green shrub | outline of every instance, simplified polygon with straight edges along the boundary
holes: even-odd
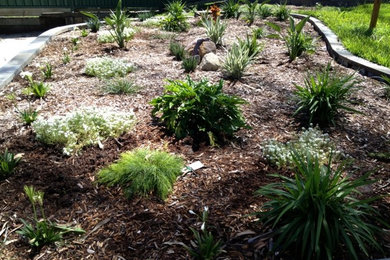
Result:
[[[184,46],[179,43],[175,41],[171,41],[170,43],[169,50],[171,55],[175,56],[176,60],[180,61],[184,59],[186,55],[186,52]]]
[[[46,120],[40,117],[32,124],[34,130],[36,134],[36,138],[43,143],[63,146],[63,153],[69,155],[78,153],[83,147],[91,145],[99,145],[100,148],[103,148],[103,142],[109,137],[117,137],[131,129],[135,122],[135,117],[133,112],[120,112],[102,108],[97,109],[93,108],[83,109],[77,110],[64,116],[53,116]]]
[[[122,10],[122,0],[118,0],[118,2],[114,13],[111,9],[111,13],[110,16],[105,18],[105,21],[107,25],[111,27],[110,33],[111,33],[119,47],[119,48],[123,48],[125,47],[125,43],[129,40],[128,35],[125,34],[125,30],[127,23],[128,17],[125,10]]]
[[[191,246],[188,246],[183,243],[179,242],[179,244],[183,246],[189,253],[194,259],[201,260],[211,260],[216,258],[220,254],[224,252],[223,247],[221,240],[216,241],[212,233],[207,230],[207,225],[206,225],[208,217],[208,207],[205,207],[201,217],[202,224],[201,227],[201,233],[193,228],[190,228],[193,234],[194,238],[191,242]]]
[[[23,226],[17,233],[21,235],[26,238],[31,246],[35,248],[40,249],[45,245],[51,244],[62,240],[64,235],[68,233],[76,233],[81,234],[86,232],[83,229],[57,225],[48,220],[45,215],[43,205],[43,199],[44,193],[40,191],[36,191],[33,186],[24,186],[24,190],[30,201],[32,205],[34,215],[32,220],[34,224],[28,224],[25,220],[21,219]],[[38,213],[36,207],[37,204],[40,208],[41,218],[38,218]]]
[[[162,114],[159,120],[164,122],[169,131],[175,133],[176,137],[180,139],[189,136],[193,137],[195,142],[208,138],[211,144],[213,144],[220,140],[231,136],[241,128],[248,127],[244,120],[238,105],[247,103],[244,100],[234,96],[230,96],[222,93],[223,82],[221,81],[217,85],[210,84],[205,78],[199,82],[193,82],[189,76],[185,82],[179,80],[171,81],[165,86],[165,90],[163,95],[152,100],[151,103],[154,107],[152,111],[153,116],[160,112]]]
[[[11,175],[16,167],[19,163],[21,158],[21,156],[17,155],[16,156],[8,151],[8,149],[6,149],[3,154],[0,154],[0,180],[3,179],[4,179]]]
[[[244,0],[243,2],[245,3],[246,7],[246,9],[245,18],[249,26],[251,26],[255,20],[257,7],[258,7],[258,0],[257,0],[253,2],[250,0]]]
[[[222,45],[222,38],[225,33],[227,26],[228,25],[222,22],[221,22],[219,16],[215,21],[211,18],[206,17],[201,20],[203,24],[206,29],[206,33],[209,38],[217,45]]]
[[[264,19],[272,15],[273,15],[273,11],[272,7],[269,6],[264,4],[261,4],[258,9],[257,12],[259,16],[263,19]]]
[[[304,86],[295,85],[296,88],[295,95],[298,100],[298,108],[294,115],[303,112],[310,116],[309,122],[318,123],[322,125],[326,125],[330,123],[334,124],[334,120],[341,109],[353,112],[359,112],[345,105],[352,102],[347,98],[358,83],[353,74],[348,76],[330,75],[330,65],[329,63],[325,70],[319,72],[314,75],[307,75],[304,81]]]
[[[109,80],[104,83],[101,88],[102,93],[107,94],[133,94],[138,92],[140,88],[139,86],[134,84],[135,83],[127,79],[118,78],[114,78],[116,79]]]
[[[187,31],[189,27],[189,25],[187,21],[186,22],[185,12],[184,14],[185,4],[180,0],[173,0],[166,5],[167,15],[167,16],[162,22],[162,27],[164,30],[171,31],[180,32]]]
[[[293,178],[275,174],[271,176],[280,178],[283,182],[272,183],[259,189],[256,194],[264,196],[271,200],[264,204],[263,211],[259,212],[260,218],[266,228],[271,227],[275,232],[275,242],[274,249],[280,251],[290,250],[290,254],[300,259],[332,259],[339,252],[342,247],[346,248],[349,258],[358,259],[358,252],[362,251],[368,258],[368,248],[373,247],[382,250],[374,236],[380,229],[372,224],[368,220],[377,213],[368,203],[374,199],[359,200],[352,195],[359,194],[357,188],[374,183],[368,179],[368,175],[353,180],[343,177],[345,168],[343,163],[336,170],[332,169],[331,154],[327,165],[322,165],[317,158],[313,157],[309,154],[305,157],[297,153],[293,153],[295,174]]]
[[[92,32],[97,33],[95,32],[99,31],[100,27],[101,24],[99,19],[98,16],[92,13],[88,12],[80,11],[80,13],[81,13],[89,18],[87,22],[87,26],[91,31]]]
[[[238,39],[238,43],[240,48],[243,50],[248,50],[248,53],[249,57],[255,58],[260,52],[262,50],[262,46],[257,42],[257,39],[255,35],[249,36],[248,34],[244,40]]]
[[[122,77],[133,70],[133,67],[129,64],[121,60],[115,59],[108,57],[97,57],[99,58],[94,58],[87,60],[85,70],[85,74],[89,76],[95,76],[101,78],[110,78],[118,76]]]
[[[233,18],[238,19],[240,15],[240,5],[238,1],[234,0],[227,0],[222,6],[222,10],[224,14],[224,18]]]
[[[238,44],[234,43],[231,48],[228,52],[222,67],[223,67],[223,72],[224,76],[230,79],[235,80],[241,79],[243,75],[246,68],[253,60],[253,56],[249,56],[249,49],[247,48],[241,48]]]
[[[288,2],[285,2],[285,3],[281,5],[277,5],[277,7],[275,11],[274,10],[274,15],[277,19],[277,20],[281,21],[285,21],[290,17],[290,13],[291,11],[287,8],[286,3]]]
[[[308,153],[312,158],[317,158],[320,163],[326,163],[331,153],[333,152],[334,157],[338,158],[340,153],[341,152],[336,151],[328,135],[322,133],[320,129],[316,127],[314,128],[310,127],[306,130],[305,128],[298,136],[291,140],[286,143],[282,143],[272,139],[265,142],[262,146],[263,154],[266,159],[279,167],[294,167],[294,163],[293,156],[292,152],[294,151],[298,154],[304,158],[305,158]]]
[[[382,79],[384,83],[383,86],[384,90],[384,94],[387,99],[390,99],[390,77],[388,77],[384,75],[383,74]]]
[[[125,195],[129,198],[136,196],[147,196],[152,192],[159,196],[162,199],[166,199],[172,189],[177,177],[181,174],[181,171],[184,166],[183,161],[181,158],[162,151],[155,151],[147,149],[135,149],[135,150],[121,154],[121,158],[115,163],[106,168],[102,169],[98,174],[98,182],[101,183],[109,185],[107,186],[119,185],[124,188]]]
[[[142,22],[148,19],[153,17],[154,15],[154,13],[152,12],[141,12],[143,13],[138,13],[137,18]]]
[[[294,20],[290,16],[290,26],[287,35],[283,35],[281,32],[281,27],[275,24],[268,22],[267,24],[276,31],[280,35],[271,35],[268,37],[275,37],[280,38],[284,40],[288,51],[290,61],[294,60],[305,52],[312,53],[315,51],[314,39],[302,32],[303,28],[306,23],[310,18],[310,17],[303,18],[296,26]]]
[[[185,58],[184,58],[182,62],[182,66],[185,72],[187,73],[195,71],[196,68],[198,64],[199,58],[195,56],[190,56]]]
[[[113,30],[102,30],[104,31],[99,31],[97,37],[97,41],[100,43],[112,43],[116,42],[115,34]],[[126,42],[131,40],[134,36],[136,32],[133,28],[125,27],[123,31],[122,37],[123,37]]]

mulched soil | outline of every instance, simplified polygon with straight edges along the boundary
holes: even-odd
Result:
[[[0,255],[2,259],[136,259],[189,259],[186,251],[174,242],[188,243],[193,238],[189,227],[199,228],[200,221],[188,211],[200,212],[207,205],[210,209],[209,225],[217,237],[226,243],[224,259],[259,259],[268,241],[258,241],[254,244],[247,243],[249,238],[266,232],[251,213],[260,210],[265,199],[252,195],[258,188],[275,180],[266,175],[279,171],[266,162],[262,155],[260,144],[271,137],[284,142],[295,136],[302,126],[301,122],[292,116],[297,106],[292,99],[295,84],[302,84],[306,73],[324,67],[329,61],[336,72],[349,74],[355,71],[334,63],[327,53],[325,43],[319,38],[315,55],[306,55],[289,64],[284,43],[276,38],[263,40],[264,50],[242,80],[237,82],[224,81],[224,92],[244,98],[249,103],[242,108],[245,118],[252,129],[239,131],[233,141],[221,147],[210,147],[203,144],[194,152],[190,138],[178,141],[164,133],[163,128],[155,124],[150,114],[152,108],[148,101],[162,93],[165,79],[185,79],[187,75],[183,71],[181,64],[169,55],[167,33],[156,29],[139,26],[140,31],[124,50],[118,49],[115,44],[98,44],[94,33],[82,39],[78,49],[71,53],[71,62],[64,66],[62,62],[64,48],[72,49],[71,37],[80,34],[76,31],[62,34],[56,37],[25,70],[40,76],[39,66],[48,62],[53,65],[54,77],[50,82],[52,88],[45,100],[31,100],[32,106],[40,108],[40,114],[44,116],[63,114],[83,106],[109,106],[125,111],[134,110],[138,120],[134,130],[116,139],[106,140],[103,150],[96,147],[85,148],[81,155],[69,157],[63,155],[59,147],[50,147],[36,141],[32,130],[22,125],[12,102],[6,98],[7,94],[16,93],[19,110],[28,107],[29,99],[20,92],[28,83],[18,75],[3,91],[0,100],[0,150],[7,148],[14,153],[24,153],[23,160],[13,175],[0,183],[0,226],[8,228],[7,245],[2,245]],[[363,196],[383,195],[375,204],[385,219],[390,219],[390,163],[369,157],[370,152],[390,152],[390,102],[383,97],[381,85],[375,80],[356,74],[361,81],[360,88],[353,96],[355,103],[354,107],[364,114],[344,113],[338,120],[336,126],[325,129],[338,149],[354,160],[350,177],[355,178],[369,171],[378,182],[362,190]],[[118,159],[120,153],[141,146],[167,150],[183,157],[188,164],[200,160],[206,167],[178,178],[173,192],[165,202],[156,197],[125,199],[121,190],[98,185],[95,181],[97,171]],[[71,237],[60,247],[45,247],[39,252],[32,252],[29,246],[15,232],[21,225],[20,218],[29,219],[32,213],[30,204],[23,192],[23,185],[32,185],[45,192],[45,209],[51,220],[60,223],[79,224],[87,233],[81,237]],[[99,91],[101,81],[83,74],[86,59],[103,55],[126,59],[138,68],[127,76],[143,88],[137,95],[101,95]],[[243,37],[256,26],[263,26],[265,21],[257,21],[250,29],[243,21],[229,20],[223,47],[216,52],[221,58],[237,37]],[[178,34],[176,39],[185,45],[200,37],[206,37],[204,28],[195,26],[197,20],[193,18],[190,32]],[[190,75],[195,81],[205,77],[214,83],[222,78],[221,71],[207,72],[198,70]],[[319,37],[310,25],[306,25],[305,30],[314,36]],[[280,23],[285,29],[288,23]],[[373,252],[374,257],[382,256]]]

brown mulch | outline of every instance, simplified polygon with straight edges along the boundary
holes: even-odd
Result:
[[[226,243],[224,259],[255,259],[256,249],[262,245],[249,245],[246,239],[265,232],[252,214],[259,210],[265,199],[252,195],[258,188],[275,180],[266,175],[278,171],[267,163],[262,156],[261,143],[270,138],[286,141],[293,137],[302,127],[300,121],[292,117],[296,106],[292,98],[295,84],[302,84],[306,73],[324,67],[329,61],[338,73],[351,73],[355,71],[334,63],[327,53],[325,43],[319,39],[315,55],[305,55],[290,64],[282,41],[275,39],[263,39],[264,50],[254,64],[250,66],[245,77],[239,82],[225,81],[224,92],[242,97],[249,102],[243,108],[244,116],[252,129],[239,131],[232,142],[221,147],[200,146],[199,150],[193,151],[190,139],[178,141],[164,133],[163,129],[155,124],[150,115],[152,108],[148,101],[162,93],[165,79],[185,79],[187,75],[183,71],[181,64],[169,55],[167,33],[156,29],[139,26],[140,30],[123,51],[112,44],[97,44],[95,33],[81,39],[79,47],[71,53],[71,62],[64,66],[62,62],[64,48],[73,49],[69,38],[80,33],[76,31],[62,34],[56,37],[25,70],[40,76],[39,66],[48,62],[53,65],[54,79],[50,80],[51,90],[45,99],[31,101],[32,106],[40,108],[40,114],[45,116],[63,114],[83,106],[109,106],[125,111],[133,109],[139,121],[132,131],[116,139],[106,140],[103,150],[96,147],[85,148],[81,155],[69,157],[63,155],[58,147],[49,147],[36,141],[31,129],[22,125],[12,102],[6,98],[6,94],[15,93],[17,97],[17,104],[20,109],[28,106],[29,99],[20,92],[28,83],[18,75],[3,91],[0,100],[0,150],[7,148],[14,153],[24,153],[23,159],[13,176],[0,183],[0,225],[8,228],[8,245],[0,245],[0,259],[9,259],[128,259],[189,259],[186,251],[174,242],[184,242],[188,244],[192,237],[189,227],[199,228],[199,220],[188,211],[199,213],[207,205],[210,209],[209,224],[217,237]],[[375,80],[356,74],[361,81],[360,88],[353,96],[355,103],[354,107],[364,114],[344,113],[338,120],[336,126],[325,129],[339,150],[354,160],[352,177],[357,177],[369,171],[379,181],[361,192],[368,196],[379,195],[385,196],[375,203],[385,219],[390,219],[390,166],[389,161],[383,161],[370,157],[369,152],[390,152],[390,102],[383,98],[380,84]],[[116,160],[120,153],[141,146],[167,150],[183,157],[188,164],[200,160],[206,167],[178,178],[173,192],[165,202],[155,197],[126,199],[119,188],[109,188],[95,183],[96,172]],[[45,209],[51,220],[60,223],[79,224],[86,232],[85,236],[71,237],[60,247],[45,247],[35,255],[30,248],[15,232],[21,225],[20,218],[29,219],[32,214],[30,205],[23,192],[23,185],[32,185],[45,192]],[[135,95],[101,95],[99,88],[101,81],[83,74],[86,59],[103,55],[126,59],[138,68],[128,76],[143,89]],[[243,21],[229,20],[224,46],[216,53],[222,57],[237,37],[244,37],[251,30]],[[178,34],[176,39],[185,45],[200,37],[205,37],[205,28],[195,26],[195,19],[189,32]],[[207,72],[198,70],[190,75],[195,81],[205,77],[214,83],[222,78],[221,71]],[[306,25],[306,30],[314,36],[319,37],[310,25]],[[264,21],[257,21],[252,27],[264,25]],[[247,231],[247,235],[239,233]]]

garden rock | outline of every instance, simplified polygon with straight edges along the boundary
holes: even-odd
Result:
[[[186,47],[186,51],[191,55],[196,56],[194,55],[199,55],[201,59],[202,58],[207,54],[213,52],[215,53],[216,51],[216,47],[215,43],[210,40],[209,38],[204,38],[206,39],[200,38],[202,39],[197,39],[193,41]]]
[[[216,54],[212,53],[207,53],[203,58],[200,64],[200,66],[201,70],[206,71],[216,71],[220,68],[221,64],[219,57]]]

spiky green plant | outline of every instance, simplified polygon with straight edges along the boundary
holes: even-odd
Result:
[[[256,15],[256,11],[258,6],[258,0],[252,2],[251,0],[244,0],[243,2],[245,3],[246,7],[246,9],[245,18],[249,26],[250,26],[254,23]]]
[[[95,32],[99,31],[100,27],[101,24],[99,19],[98,16],[92,13],[83,11],[80,11],[80,13],[90,18],[88,19],[87,23],[87,27],[92,31],[90,32],[97,33]]]
[[[187,31],[189,27],[189,25],[185,16],[185,4],[180,0],[174,0],[166,4],[165,8],[167,11],[167,16],[162,22],[162,26],[164,30],[171,31],[180,32]]]
[[[222,10],[224,14],[224,18],[233,18],[238,19],[241,13],[240,12],[240,6],[239,1],[233,0],[226,0],[224,4],[222,6]]]
[[[296,88],[295,95],[298,101],[298,107],[294,115],[303,112],[309,115],[309,122],[318,123],[322,125],[334,124],[335,117],[336,117],[341,109],[352,112],[359,113],[360,112],[345,105],[352,103],[348,98],[352,91],[359,82],[354,76],[353,74],[346,76],[342,76],[334,75],[330,70],[331,68],[329,63],[323,71],[318,72],[314,75],[309,74],[305,79],[304,86],[295,85]]]
[[[174,56],[176,60],[180,61],[184,59],[186,55],[186,52],[184,46],[179,43],[175,41],[171,41],[169,47],[170,54]]]
[[[231,48],[228,52],[222,67],[223,67],[223,73],[225,77],[233,80],[237,80],[242,78],[247,67],[253,60],[253,56],[249,56],[249,49],[240,47],[238,44],[234,43]]]
[[[273,13],[273,8],[269,6],[264,3],[262,3],[257,10],[258,15],[263,19],[264,19],[272,15]]]
[[[226,23],[221,22],[219,16],[215,21],[211,18],[204,17],[202,21],[203,24],[206,29],[206,33],[209,38],[217,45],[222,45],[222,38],[225,33],[227,27]]]
[[[186,73],[193,72],[194,72],[198,64],[199,60],[199,58],[195,56],[191,56],[184,58],[182,62],[182,66],[184,70]]]
[[[305,157],[297,153],[293,153],[295,174],[293,178],[275,174],[271,176],[280,178],[282,182],[271,183],[259,189],[255,194],[264,196],[271,200],[264,204],[263,211],[258,213],[265,227],[275,229],[275,241],[274,250],[282,251],[289,250],[291,254],[300,259],[332,259],[344,247],[350,259],[359,259],[358,253],[362,252],[368,257],[368,248],[372,247],[381,250],[375,236],[381,230],[372,224],[372,217],[377,214],[376,210],[368,204],[373,198],[362,200],[357,199],[354,195],[359,194],[358,188],[375,182],[368,179],[368,174],[354,180],[344,177],[345,165],[341,164],[336,170],[332,169],[332,156],[330,155],[327,165],[323,165],[309,154]]]
[[[129,198],[136,196],[147,196],[152,193],[154,193],[162,199],[166,199],[171,192],[176,179],[181,173],[181,171],[184,166],[183,161],[180,157],[161,151],[144,149],[136,149],[130,152],[122,153],[120,159],[115,163],[99,171],[98,176],[98,182],[110,186],[119,185],[124,189],[125,195]]]
[[[117,6],[116,7],[115,12],[111,10],[111,12],[110,16],[105,18],[105,20],[106,24],[110,26],[111,28],[110,32],[114,38],[116,42],[120,48],[124,48],[125,44],[128,39],[125,34],[124,32],[126,27],[128,18],[129,18],[125,10],[122,9],[122,0],[118,0]]]
[[[284,4],[279,4],[274,12],[274,16],[280,21],[286,21],[290,16],[290,9],[288,9],[286,5],[287,4],[287,0]]]
[[[102,85],[101,89],[102,93],[107,94],[134,94],[138,92],[140,88],[138,85],[134,84],[134,82],[130,80],[122,78],[116,78],[107,81]]]
[[[28,107],[28,108],[22,111],[20,111],[18,110],[20,117],[24,124],[29,125],[30,125],[37,119],[38,113],[39,112],[30,107]]]
[[[3,154],[0,154],[0,179],[4,179],[8,177],[11,173],[12,174],[14,170],[19,163],[21,159],[21,157],[20,156],[16,156],[12,153],[8,152],[8,149],[6,149]]]
[[[244,50],[247,49],[249,57],[255,58],[261,51],[263,47],[257,41],[256,35],[251,35],[253,36],[246,35],[246,38],[244,39],[243,40],[238,38],[238,43],[240,48]]]
[[[53,74],[53,72],[52,65],[50,63],[46,63],[46,65],[45,66],[41,68],[42,74],[45,80],[52,78]]]
[[[28,87],[23,90],[24,93],[28,95],[32,94],[34,96],[37,98],[42,98],[46,96],[50,89],[50,86],[47,84],[43,82],[38,82],[32,81],[34,82],[30,83]]]
[[[264,28],[260,27],[254,29],[252,30],[252,34],[255,38],[256,36],[256,39],[260,39],[264,37],[265,35],[265,33]]]

